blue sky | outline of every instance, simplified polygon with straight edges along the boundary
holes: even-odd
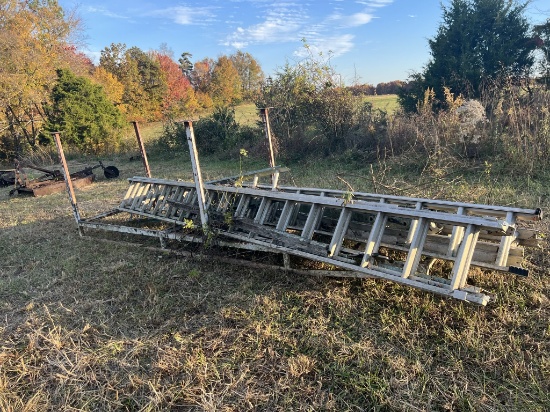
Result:
[[[325,57],[332,51],[331,64],[349,85],[355,81],[374,84],[396,80],[405,80],[412,71],[419,71],[429,59],[428,39],[435,35],[441,19],[441,0],[190,0],[186,1],[158,0],[153,2],[130,0],[58,0],[67,12],[75,11],[83,21],[86,46],[82,50],[97,59],[101,50],[112,43],[124,43],[129,47],[136,46],[145,51],[159,48],[164,44],[174,52],[175,61],[184,52],[191,52],[193,61],[209,57],[214,59],[223,54],[232,54],[238,49],[248,52],[258,60],[267,76],[288,62],[296,62],[303,58],[304,50],[301,39],[305,39],[313,53],[322,52]],[[550,16],[550,0],[534,0],[529,7],[528,18],[534,22],[540,22]]]

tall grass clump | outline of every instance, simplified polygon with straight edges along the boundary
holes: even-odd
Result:
[[[548,105],[550,101],[550,92],[538,87],[529,89],[509,86],[487,89],[481,100],[466,100],[459,96],[454,96],[448,88],[444,90],[445,102],[435,102],[435,92],[428,88],[417,105],[417,110],[413,113],[398,111],[388,119],[388,127],[377,136],[377,151],[389,157],[413,164],[422,170],[440,171],[451,168],[466,169],[473,165],[490,163],[503,173],[520,177],[539,177],[548,166],[550,145],[550,122]]]

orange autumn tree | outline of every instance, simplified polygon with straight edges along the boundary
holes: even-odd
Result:
[[[0,121],[3,126],[0,130],[0,155],[9,157],[37,144],[42,122],[44,118],[42,103],[49,101],[49,92],[57,80],[56,69],[69,66],[70,60],[66,57],[71,54],[74,34],[78,32],[79,21],[71,16],[66,16],[63,10],[56,0],[5,0],[0,3]]]
[[[199,108],[193,87],[187,77],[185,77],[180,67],[166,51],[155,52],[155,57],[159,63],[160,67],[161,73],[167,86],[162,102],[163,117],[171,119],[184,116],[192,116]]]
[[[211,81],[208,89],[215,105],[220,106],[225,106],[237,104],[242,100],[242,81],[238,71],[230,58],[226,56],[220,56],[213,68]]]

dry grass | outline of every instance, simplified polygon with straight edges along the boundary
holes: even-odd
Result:
[[[550,295],[548,239],[542,249],[529,251],[531,277],[523,279],[491,273],[475,272],[474,279],[497,293],[498,302],[483,308],[380,281],[322,279],[222,264],[199,253],[187,259],[117,243],[108,243],[79,238],[65,193],[39,198],[7,198],[7,189],[0,189],[0,411],[239,411],[250,410],[283,411],[295,410],[360,411],[546,411],[550,409]],[[116,204],[125,191],[125,180],[101,181],[78,192],[83,213],[92,214]],[[296,164],[287,182],[305,185],[338,187],[334,172],[314,164]],[[462,199],[482,200],[491,189],[481,180],[439,182],[441,189]],[[173,155],[168,160],[150,159],[154,176],[190,179],[189,161],[182,155]],[[503,191],[491,195],[494,200],[512,199],[530,206],[537,206],[525,187],[500,182]],[[360,170],[338,170],[358,190],[372,190],[368,169]],[[410,187],[433,196],[433,185],[418,185],[418,178],[385,175],[378,183],[389,187],[408,178]],[[234,173],[239,166],[230,162],[213,165],[206,158],[202,163],[208,177]],[[140,163],[113,158],[125,177],[140,173]],[[257,166],[251,158],[245,168]],[[547,222],[540,228],[550,234]]]

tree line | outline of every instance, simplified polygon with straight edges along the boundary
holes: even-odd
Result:
[[[273,130],[281,152],[298,156],[314,153],[327,155],[349,151],[373,151],[390,145],[394,154],[403,150],[387,140],[392,126],[399,121],[403,129],[419,132],[423,129],[405,124],[415,122],[415,115],[434,116],[457,109],[459,102],[471,99],[481,100],[489,115],[503,113],[520,99],[530,98],[545,89],[549,78],[550,23],[531,26],[525,16],[527,4],[509,0],[452,0],[442,7],[442,22],[435,36],[428,40],[431,57],[423,69],[404,81],[346,86],[330,63],[330,57],[312,55],[294,64],[287,63],[266,79],[259,63],[249,53],[238,51],[233,54],[193,61],[190,52],[176,58],[166,45],[147,51],[121,44],[111,44],[103,49],[97,66],[77,49],[74,35],[79,33],[79,19],[65,13],[56,0],[7,0],[0,5],[0,108],[0,156],[9,157],[48,142],[50,130],[62,130],[70,143],[88,152],[107,150],[115,144],[129,120],[164,121],[173,127],[166,127],[167,141],[175,142],[178,131],[172,120],[211,112],[201,125],[211,144],[207,151],[225,151],[262,133],[251,130],[241,130],[234,118],[233,106],[244,101],[254,102],[258,107],[272,107]],[[402,111],[391,117],[366,102],[363,96],[375,94],[398,94]],[[535,77],[542,85],[542,89],[534,82]]]
[[[231,55],[222,55],[215,59],[208,58],[193,62],[191,53],[184,53],[176,60],[171,50],[164,45],[157,50],[144,51],[137,47],[129,47],[124,44],[112,44],[101,51],[99,64],[95,65],[87,56],[78,50],[76,40],[80,30],[80,22],[75,16],[66,14],[56,0],[6,0],[0,6],[0,108],[0,156],[12,157],[49,141],[50,131],[63,130],[67,141],[85,151],[98,151],[114,144],[125,128],[128,120],[155,121],[193,116],[216,106],[233,105],[243,101],[252,101],[259,92],[264,80],[262,68],[253,56],[245,52],[237,51]]]

